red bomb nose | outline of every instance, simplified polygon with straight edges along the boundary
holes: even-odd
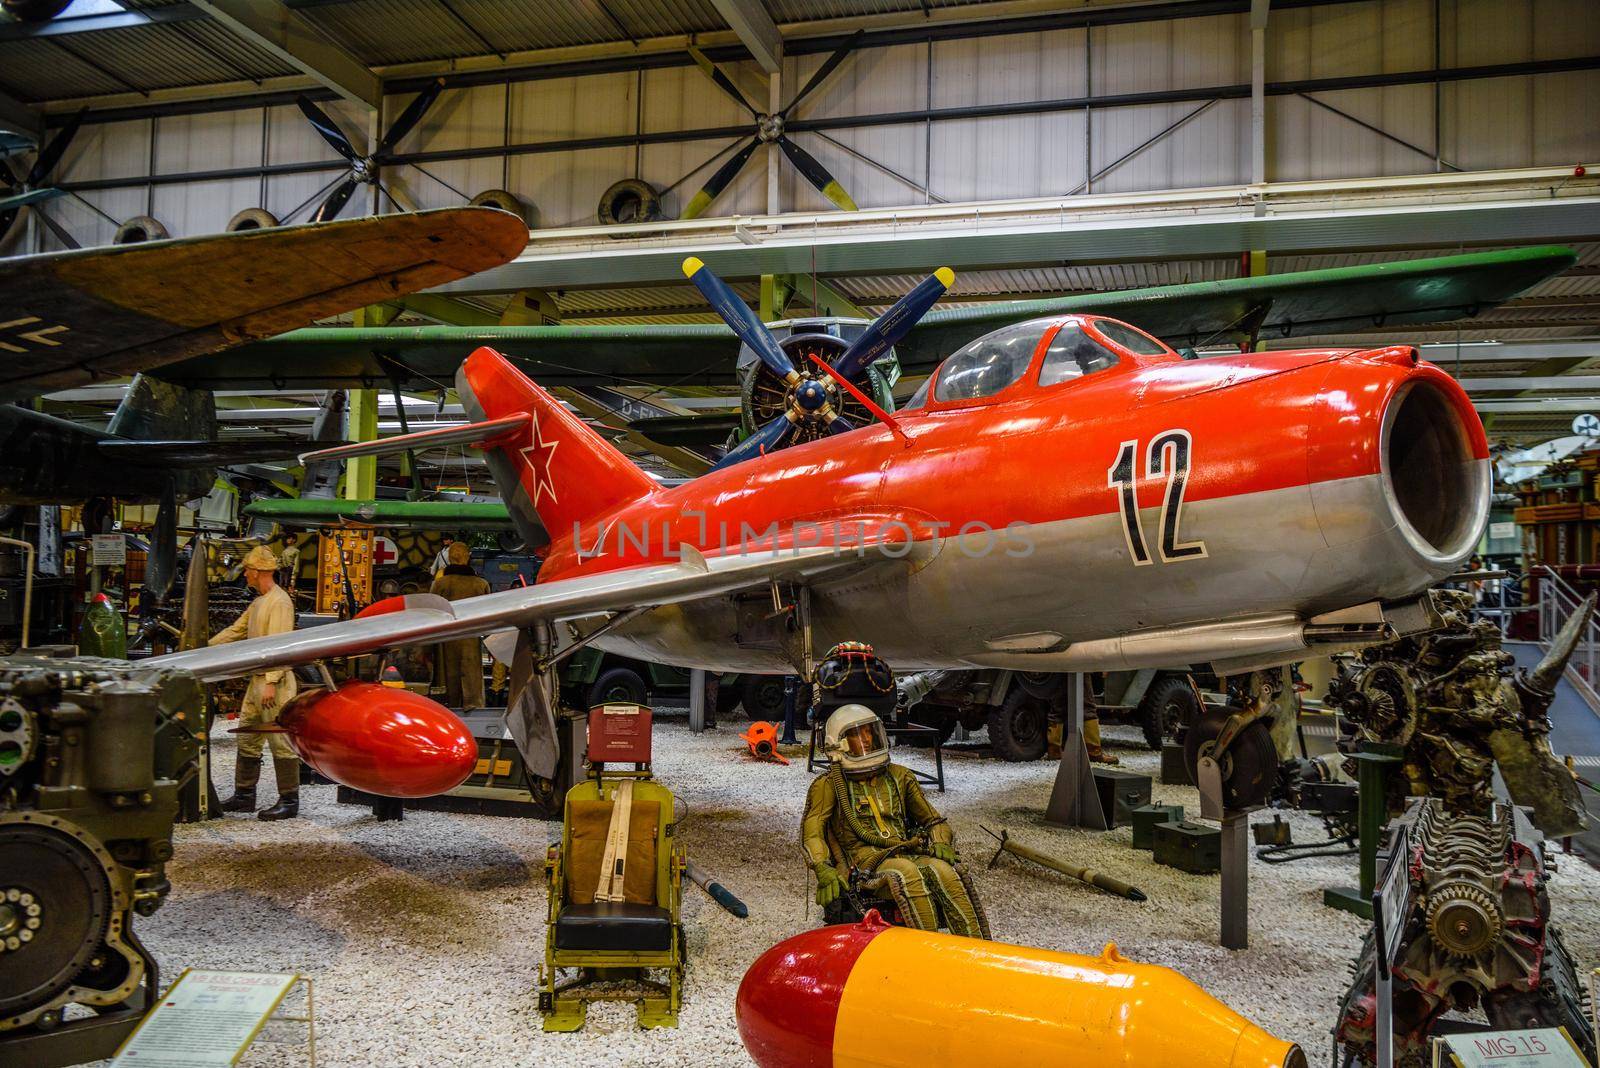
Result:
[[[279,723],[302,759],[321,774],[341,784],[363,792],[392,797],[426,797],[458,787],[473,772],[478,756],[476,743],[460,718],[441,704],[409,691],[367,682],[348,682],[332,692],[318,687],[299,696],[280,712]]]
[[[760,1068],[831,1068],[834,1063],[834,1030],[845,987],[858,958],[870,942],[888,928],[874,909],[860,924],[830,926],[802,933],[770,948],[752,964],[742,981],[736,996],[736,1023],[747,1052]]]

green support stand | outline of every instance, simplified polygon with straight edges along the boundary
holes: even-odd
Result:
[[[1372,897],[1376,880],[1378,847],[1387,819],[1387,779],[1391,768],[1403,762],[1400,747],[1373,743],[1364,743],[1361,751],[1352,756],[1357,764],[1359,859],[1359,888],[1331,887],[1324,890],[1324,906],[1342,909],[1367,920],[1372,920]]]

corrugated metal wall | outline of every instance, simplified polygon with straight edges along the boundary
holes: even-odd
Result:
[[[863,208],[922,204],[931,196],[953,201],[1061,194],[1079,190],[1091,174],[1095,193],[1239,184],[1249,179],[1249,101],[1225,100],[1211,104],[1169,135],[1141,147],[1201,104],[1156,104],[1036,115],[880,126],[795,137],[833,172]],[[1325,108],[1297,95],[1268,98],[1268,177],[1285,180],[1429,172],[1436,152],[1456,167],[1471,169],[1570,163],[1595,156],[1600,144],[1600,73],[1584,72],[1319,93]],[[1229,15],[867,49],[850,58],[797,112],[799,117],[838,116],[1249,83],[1248,18]],[[1600,23],[1591,0],[1378,0],[1271,13],[1267,79],[1277,81],[1427,69],[1520,61],[1600,53]],[[691,67],[503,84],[448,91],[400,151],[426,151],[741,125],[749,118]],[[602,190],[620,178],[638,176],[663,189],[666,214],[674,216],[715,167],[707,161],[730,141],[599,148],[436,163],[387,173],[399,193],[422,207],[448,206],[484,189],[506,186],[532,203],[545,227],[589,223]],[[334,157],[294,107],[87,126],[58,174],[67,181],[326,159]],[[85,244],[108,241],[117,221],[150,211],[177,235],[216,231],[239,209],[262,204],[282,217],[302,205],[336,175],[330,172],[85,193],[98,213],[67,197],[50,205],[52,215]],[[766,164],[760,151],[712,209],[715,214],[759,214],[766,207]],[[784,210],[822,209],[828,204],[783,161],[779,191]],[[786,99],[822,63],[823,55],[788,59],[783,75]],[[728,68],[749,99],[765,104],[766,81],[754,64]],[[331,103],[326,107],[357,137],[365,133],[357,110]],[[1387,139],[1329,108],[1389,132]],[[364,189],[346,213],[368,209]],[[407,101],[390,99],[390,116]]]

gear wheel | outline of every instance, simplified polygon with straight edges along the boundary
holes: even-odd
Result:
[[[1458,957],[1474,957],[1495,945],[1503,929],[1503,920],[1500,904],[1482,887],[1469,883],[1458,882],[1442,885],[1431,893],[1426,913],[1426,922],[1435,942],[1448,953]]]

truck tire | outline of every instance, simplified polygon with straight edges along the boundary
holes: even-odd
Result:
[[[987,717],[987,727],[990,741],[996,755],[1009,762],[1025,762],[1038,760],[1046,752],[1048,704],[1036,698],[1018,685],[1000,706],[991,709]]]
[[[1149,748],[1159,751],[1165,740],[1175,736],[1179,727],[1187,727],[1199,719],[1201,709],[1192,686],[1187,678],[1180,676],[1168,676],[1157,679],[1151,684],[1137,708],[1135,715]]]
[[[908,721],[913,725],[930,727],[938,731],[937,740],[941,746],[947,743],[953,735],[958,722],[958,716],[953,712],[945,713],[931,710],[920,717],[914,709],[908,715]],[[933,739],[924,735],[907,735],[903,740],[903,744],[913,748],[933,748]]]
[[[1067,682],[1070,676],[1066,674],[1047,672],[1025,672],[1019,671],[1013,676],[1018,684],[1036,698],[1050,700],[1065,691]]]
[[[726,684],[718,686],[715,712],[718,721],[730,718],[742,702],[742,688],[737,688]]]
[[[649,694],[645,680],[633,669],[626,667],[614,667],[603,672],[590,687],[588,693],[588,708],[609,702],[647,704]]]
[[[751,675],[744,679],[740,688],[742,705],[745,717],[752,722],[761,721],[782,723],[784,716],[784,690],[785,682],[783,676]],[[797,696],[797,706],[803,710],[805,698],[805,688]]]

